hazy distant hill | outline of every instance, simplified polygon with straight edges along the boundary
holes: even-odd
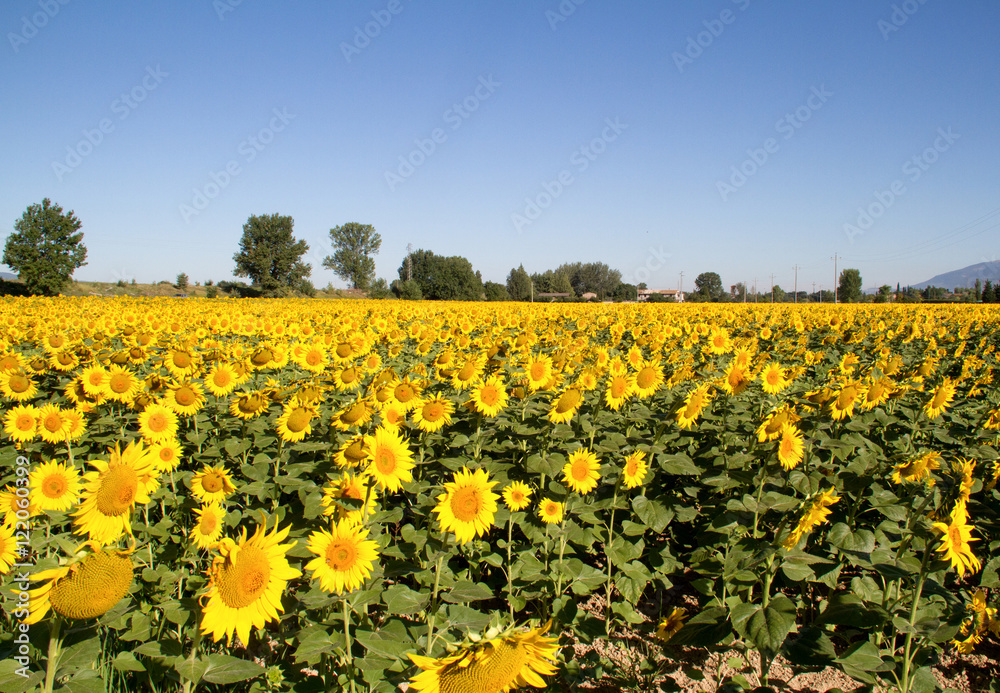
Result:
[[[920,289],[930,286],[941,287],[950,290],[956,287],[970,287],[974,286],[976,279],[990,280],[996,285],[1000,280],[1000,261],[979,263],[957,270],[938,275],[924,282],[912,286]]]
[[[14,280],[19,279],[17,275],[6,272],[0,272],[0,279],[7,280]]]

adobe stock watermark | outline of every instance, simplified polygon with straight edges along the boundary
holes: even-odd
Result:
[[[877,26],[883,37],[884,41],[888,41],[891,35],[899,31],[909,20],[912,16],[916,14],[923,5],[926,4],[927,0],[904,0],[904,2],[897,4],[891,6],[892,11],[888,19],[881,19],[877,22]]]
[[[263,150],[274,141],[277,134],[285,130],[290,123],[296,116],[288,112],[287,107],[272,109],[273,116],[266,127],[262,128],[254,134],[241,141],[237,148],[238,158],[230,159],[221,171],[209,171],[207,183],[192,189],[192,195],[189,203],[179,204],[179,211],[183,220],[188,223],[208,207],[211,201],[217,198],[243,171],[243,166],[254,161]]]
[[[38,0],[38,6],[40,10],[28,16],[21,16],[21,24],[19,32],[8,32],[7,37],[15,53],[19,52],[21,46],[27,45],[60,11],[62,7],[68,5],[71,0]]]
[[[733,24],[739,15],[731,9],[727,8],[721,11],[718,17],[703,21],[704,30],[688,37],[683,51],[674,51],[671,56],[679,72],[682,73],[686,67],[692,64],[723,34],[727,27]],[[733,4],[737,6],[740,11],[744,11],[751,5],[751,0],[730,0]]]
[[[873,192],[874,201],[865,206],[857,208],[858,215],[853,223],[845,223],[843,228],[849,242],[853,244],[855,236],[861,235],[872,228],[877,220],[881,218],[908,190],[902,177],[893,181],[883,189]],[[953,133],[951,127],[937,129],[937,136],[931,145],[918,154],[913,156],[902,165],[901,170],[903,177],[913,183],[920,179],[961,136]]]
[[[769,137],[758,148],[747,148],[747,158],[740,163],[730,167],[730,174],[727,180],[717,180],[716,186],[723,202],[727,202],[730,196],[741,188],[767,164],[776,153],[780,151],[781,144],[777,138]],[[791,140],[816,111],[820,110],[834,94],[825,88],[825,84],[818,87],[812,87],[810,94],[803,103],[793,111],[786,114],[775,123],[774,130],[785,141]]]
[[[18,572],[12,573],[11,588],[15,601],[14,608],[9,610],[17,622],[11,625],[15,635],[12,643],[13,659],[19,666],[13,670],[15,674],[27,679],[30,674],[29,666],[31,662],[30,657],[29,625],[26,621],[29,615],[31,571],[33,564],[27,561],[31,554],[29,537],[31,529],[29,491],[30,465],[28,458],[20,455],[16,459],[16,477],[14,495],[11,508],[15,519],[14,525],[17,562],[13,566]]]
[[[555,10],[546,10],[545,17],[549,24],[552,31],[556,31],[559,25],[567,21],[576,11],[578,7],[586,2],[586,0],[561,0]]]
[[[395,170],[387,169],[383,175],[391,193],[395,192],[397,188],[409,179],[448,140],[448,133],[444,127],[433,128],[426,138],[418,138],[414,140],[414,148],[405,155],[400,155]],[[494,79],[492,75],[480,76],[477,85],[470,94],[444,111],[441,118],[449,131],[455,132],[491,97],[502,84]]]
[[[58,181],[62,182],[64,177],[78,168],[104,141],[107,135],[115,131],[116,124],[110,117],[100,119],[95,128],[82,130],[83,138],[73,145],[66,145],[66,155],[62,161],[52,161],[51,166]],[[158,64],[155,68],[147,66],[145,75],[135,86],[112,101],[109,106],[111,113],[118,116],[118,122],[125,121],[138,106],[147,99],[150,93],[156,90],[169,75]]]
[[[406,8],[400,0],[390,0],[382,10],[373,10],[371,14],[372,20],[367,22],[363,25],[355,25],[352,42],[341,42],[340,49],[346,61],[350,63],[355,56],[360,55],[362,51],[390,25],[394,17],[400,14]]]
[[[525,205],[522,210],[511,214],[511,219],[517,234],[523,233],[525,227],[530,225],[541,217],[543,211],[547,209],[570,187],[575,183],[574,170],[579,174],[585,172],[595,160],[606,151],[609,145],[617,140],[624,131],[628,129],[628,125],[621,123],[618,117],[605,119],[605,126],[599,135],[586,144],[575,150],[569,158],[569,167],[563,169],[552,179],[541,184],[542,190],[533,196],[524,198]]]
[[[630,272],[623,273],[622,282],[637,285],[643,283],[648,283],[652,277],[656,276],[658,272],[665,268],[668,260],[673,254],[665,252],[662,245],[655,247],[649,247],[647,257],[644,263],[640,265]]]
[[[224,21],[227,14],[234,12],[237,7],[242,4],[243,0],[213,0],[213,7],[220,21]]]

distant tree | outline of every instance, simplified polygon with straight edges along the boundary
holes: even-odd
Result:
[[[984,283],[980,299],[982,303],[992,303],[997,302],[993,285],[991,280],[987,279]]]
[[[785,291],[778,285],[773,285],[771,291],[771,298],[772,302],[779,303],[785,301],[787,296]]]
[[[974,300],[977,301],[981,300],[982,288],[983,286],[981,278],[977,278],[975,282],[974,291]]]
[[[405,280],[402,279],[392,282],[391,289],[394,295],[400,299],[405,300],[421,300],[423,297],[419,283],[414,280]]]
[[[510,301],[511,297],[505,285],[487,280],[484,284],[485,297],[487,301]]]
[[[367,290],[367,297],[371,299],[377,299],[379,300],[387,298],[392,294],[390,288],[385,279],[381,278],[376,278],[369,286]]]
[[[219,290],[217,286],[212,285],[208,285],[206,291],[206,298],[213,299],[217,297]]]
[[[330,230],[330,238],[335,251],[333,255],[323,258],[323,267],[333,270],[338,277],[349,282],[354,289],[366,290],[375,277],[375,263],[372,255],[377,254],[381,246],[381,238],[372,225],[365,225],[355,222],[350,222]]]
[[[307,278],[304,277],[299,280],[298,284],[294,287],[297,291],[310,297],[315,297],[317,291],[313,283]]]
[[[639,290],[648,290],[648,286],[647,286],[646,282],[640,282],[637,286],[638,291]]]
[[[746,285],[742,282],[737,282],[733,287],[731,293],[733,301],[743,302],[745,296],[747,292]]]
[[[41,204],[30,205],[14,225],[15,231],[7,237],[3,255],[3,263],[12,268],[23,282],[28,293],[35,295],[57,295],[70,282],[73,272],[78,268],[86,264],[87,251],[82,242],[84,234],[79,231],[82,224],[72,211],[65,214],[59,205],[53,205],[49,198],[44,198]]]
[[[647,298],[647,302],[652,303],[673,303],[677,301],[673,295],[669,295],[658,293],[652,293]]]
[[[252,215],[244,225],[239,252],[234,255],[236,266],[234,274],[239,277],[249,277],[254,287],[258,288],[264,296],[278,296],[300,288],[301,282],[311,274],[311,265],[302,262],[301,258],[308,251],[309,245],[303,240],[296,241],[293,235],[293,221],[292,216],[270,215]]]
[[[892,292],[892,287],[889,285],[882,285],[873,299],[875,303],[887,303],[891,302]]]
[[[618,302],[629,301],[638,301],[638,288],[634,285],[627,283],[621,283],[612,291],[611,298]]]
[[[431,251],[421,249],[410,254],[401,265],[398,272],[401,281],[406,279],[408,271],[412,273],[412,280],[419,285],[422,298],[430,300],[454,300],[477,301],[482,299],[483,289],[481,281],[466,258],[457,256],[447,257],[436,255]]]
[[[846,303],[853,303],[860,302],[862,297],[862,278],[859,270],[855,269],[843,269],[840,274],[837,299],[841,302]]]
[[[183,273],[178,274],[176,280],[175,285],[178,289],[182,290],[186,290],[188,287],[188,283],[189,279],[187,274],[182,272]]]
[[[721,278],[716,272],[705,272],[698,275],[695,280],[695,292],[687,298],[696,302],[718,302],[723,300],[724,292]]]
[[[558,282],[558,275],[564,275],[568,280],[572,291],[578,296],[591,292],[596,294],[599,300],[603,300],[611,295],[614,290],[621,282],[621,273],[611,268],[605,263],[597,262],[585,263],[577,262],[564,264],[556,269],[554,280]],[[564,292],[565,287],[558,284],[552,289],[557,292]]]
[[[511,300],[516,301],[525,301],[530,300],[532,291],[531,278],[521,264],[517,269],[512,269],[508,275],[506,282],[506,289]]]

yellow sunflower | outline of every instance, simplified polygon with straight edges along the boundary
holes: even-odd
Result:
[[[596,488],[600,479],[600,462],[596,455],[590,451],[580,448],[570,454],[567,462],[563,468],[563,480],[572,490],[582,494],[588,493]]]
[[[106,545],[118,539],[123,533],[132,534],[131,521],[131,511],[137,505],[143,505],[149,502],[149,493],[158,483],[154,460],[149,450],[140,442],[132,442],[122,452],[118,446],[109,450],[109,457],[107,461],[99,459],[90,461],[94,469],[83,476],[83,498],[78,509],[73,513],[75,533],[88,535],[91,540],[100,545]]]
[[[224,520],[226,512],[218,503],[210,503],[194,510],[198,518],[196,523],[189,534],[190,538],[199,549],[212,549],[217,543],[222,533]]]
[[[677,411],[676,420],[681,429],[686,429],[693,425],[695,421],[699,418],[704,408],[711,400],[711,383],[705,383],[693,389],[685,398],[684,405]]]
[[[311,424],[317,413],[315,408],[299,403],[293,399],[287,403],[276,423],[276,431],[284,442],[299,442],[312,432]]]
[[[856,404],[858,403],[862,387],[859,383],[853,382],[844,385],[836,395],[835,399],[831,399],[829,404],[831,416],[838,421],[848,418],[852,415]]]
[[[752,382],[752,378],[749,371],[745,366],[741,366],[735,358],[730,362],[720,383],[720,385],[725,392],[730,395],[735,396],[740,394],[748,388]]]
[[[183,381],[169,387],[161,399],[161,403],[179,415],[193,416],[205,405],[205,398],[200,384],[189,381]]]
[[[611,410],[618,411],[633,393],[634,387],[634,379],[623,373],[611,374],[608,380],[604,395],[605,402]]]
[[[63,418],[63,413],[58,404],[47,404],[38,411],[38,433],[46,443],[60,443],[66,440],[66,435],[68,432],[67,420]]]
[[[923,410],[929,419],[934,419],[940,416],[948,407],[954,398],[956,391],[956,387],[950,378],[945,377],[935,390],[930,400],[924,405]]]
[[[656,638],[664,642],[668,641],[680,630],[684,623],[686,616],[686,610],[679,607],[675,607],[668,616],[661,619],[655,633]]]
[[[640,486],[643,482],[646,476],[648,469],[648,465],[646,461],[646,454],[641,451],[635,451],[626,458],[621,475],[622,481],[627,488],[631,489]]]
[[[373,435],[364,437],[364,446],[369,460],[367,471],[385,490],[392,492],[398,491],[404,482],[411,482],[413,479],[411,471],[415,465],[412,461],[412,454],[406,442],[396,430],[383,427],[379,427]]]
[[[161,443],[175,438],[178,430],[178,421],[177,414],[171,409],[161,404],[153,403],[145,407],[138,419],[140,433],[148,443]]]
[[[454,532],[459,543],[464,544],[486,533],[492,526],[499,496],[491,488],[498,482],[489,480],[487,471],[481,469],[472,472],[465,468],[454,474],[454,481],[444,484],[445,492],[437,497],[438,503],[433,512],[438,514],[438,519],[443,532]]]
[[[790,550],[796,547],[800,540],[811,532],[814,527],[826,522],[828,517],[832,512],[829,508],[841,499],[834,494],[834,489],[821,492],[815,496],[800,518],[796,526],[782,544],[785,549]]]
[[[167,441],[149,446],[152,453],[157,470],[162,474],[171,472],[177,468],[181,460],[181,445],[175,440],[167,440]]]
[[[357,468],[364,464],[367,459],[367,452],[364,446],[364,436],[358,434],[345,443],[337,452],[334,457],[334,462],[341,468]]]
[[[81,491],[80,477],[77,468],[54,461],[49,461],[36,466],[29,475],[29,486],[31,490],[31,502],[41,511],[66,511],[73,507],[79,498]]]
[[[973,573],[977,572],[981,566],[979,559],[972,553],[971,543],[979,540],[971,537],[972,527],[968,525],[963,514],[953,512],[950,523],[937,522],[933,523],[933,528],[942,533],[941,544],[937,547],[937,551],[941,552],[944,559],[949,561],[961,578],[967,569]]]
[[[551,378],[553,371],[552,359],[547,355],[542,354],[532,358],[525,364],[525,375],[527,379],[527,385],[530,391],[533,392],[544,388]]]
[[[108,399],[123,403],[129,403],[140,390],[141,382],[131,371],[117,364],[113,363],[103,384],[102,394]]]
[[[439,659],[407,654],[422,671],[411,679],[409,688],[422,693],[499,693],[529,686],[545,688],[547,684],[543,677],[556,673],[554,662],[558,648],[557,639],[544,636],[550,626],[550,622],[541,627],[520,633],[512,632],[506,635],[480,642]]]
[[[491,376],[471,390],[471,400],[476,411],[489,418],[495,417],[508,405],[508,394],[502,381],[496,376]]]
[[[5,415],[4,431],[18,444],[30,442],[38,436],[39,414],[39,409],[30,405],[18,405],[7,411]]]
[[[660,387],[664,381],[664,376],[662,367],[658,358],[650,361],[644,361],[638,369],[634,377],[634,392],[641,398],[651,397]]]
[[[9,572],[19,560],[19,552],[14,534],[14,525],[0,524],[0,576],[4,575]]]
[[[237,386],[239,378],[233,367],[225,363],[218,363],[206,375],[204,379],[205,386],[215,397],[223,397],[228,395]]]
[[[374,488],[369,488],[370,477],[366,474],[346,474],[338,480],[333,480],[324,489],[321,503],[324,508],[323,514],[332,517],[335,523],[345,521],[360,525],[366,516],[371,516],[378,509],[378,491]]]
[[[503,489],[502,496],[505,503],[512,512],[523,510],[529,505],[531,496],[534,492],[525,482],[515,481]]]
[[[128,553],[109,549],[90,552],[74,563],[32,575],[32,581],[46,583],[29,591],[29,614],[24,622],[30,624],[38,623],[51,611],[67,619],[82,620],[97,618],[108,612],[128,594],[133,582],[134,567]]]
[[[350,403],[346,406],[333,414],[330,421],[331,425],[342,431],[348,431],[362,427],[370,421],[374,412],[366,399],[360,399]]]
[[[777,452],[778,459],[784,469],[789,470],[793,469],[802,461],[804,452],[804,443],[800,432],[796,426],[787,423],[783,425]]]
[[[229,473],[222,464],[215,467],[205,464],[200,472],[195,473],[191,480],[191,490],[195,497],[203,504],[216,503],[221,503],[236,490]]]
[[[326,592],[340,594],[358,589],[371,574],[379,557],[378,547],[375,541],[368,539],[369,531],[356,523],[344,520],[332,524],[330,531],[322,530],[312,533],[309,538],[308,550],[317,556],[304,566],[312,573],[313,579],[319,580],[320,586]]]
[[[777,394],[788,387],[790,383],[786,376],[786,371],[777,363],[771,362],[761,371],[760,376],[763,390],[770,394]]]
[[[36,395],[38,390],[37,386],[33,380],[21,370],[2,373],[0,373],[0,390],[7,399],[19,402],[27,401]]]
[[[927,482],[929,486],[933,486],[935,482],[930,472],[940,469],[942,460],[940,453],[931,451],[920,455],[912,460],[895,464],[891,478],[893,483],[900,484],[905,482],[914,483]]]
[[[557,524],[562,521],[564,512],[564,504],[551,499],[544,499],[539,503],[538,514],[539,518],[544,522],[550,524]]]
[[[413,420],[422,431],[429,432],[435,432],[452,423],[451,414],[454,410],[454,403],[440,395],[426,400],[419,406],[413,410]]]
[[[566,423],[570,421],[583,402],[583,394],[581,390],[574,387],[566,388],[558,397],[553,398],[548,415],[548,419],[554,423]]]
[[[269,398],[262,392],[258,391],[251,392],[243,392],[237,395],[230,403],[229,410],[230,414],[244,420],[244,421],[255,418],[266,412],[269,408],[270,402]]]
[[[270,621],[277,620],[282,611],[281,598],[288,581],[301,576],[301,572],[289,565],[285,554],[294,544],[280,544],[288,536],[290,525],[281,531],[276,527],[268,534],[263,525],[258,525],[256,532],[249,540],[244,527],[239,542],[225,537],[217,546],[218,553],[208,571],[209,587],[201,599],[203,612],[201,631],[211,636],[216,642],[226,636],[231,644],[234,633],[245,646],[249,643],[252,628],[262,628]]]

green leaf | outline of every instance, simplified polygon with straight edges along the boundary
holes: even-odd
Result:
[[[91,670],[101,652],[100,638],[96,634],[65,649],[59,659],[58,673],[59,677],[69,676],[80,670]]]
[[[6,693],[25,693],[30,690],[34,692],[36,686],[44,680],[44,668],[39,669],[37,665],[33,662],[24,667],[13,659],[12,656],[0,660],[0,689]]]
[[[449,627],[463,631],[480,631],[488,627],[490,619],[489,615],[485,614],[466,606],[453,604],[447,607],[447,622]]]
[[[202,680],[211,683],[225,685],[247,680],[262,675],[266,669],[254,662],[223,654],[212,654],[207,657],[207,667],[202,676]]]
[[[880,607],[868,604],[860,597],[852,593],[837,593],[832,595],[826,608],[816,620],[816,624],[850,625],[864,627],[876,627],[888,620],[889,614]]]
[[[377,656],[385,657],[391,660],[401,659],[406,653],[417,649],[416,643],[400,639],[397,634],[376,632],[358,629],[354,634],[357,641],[361,643],[368,651]]]
[[[88,670],[81,671],[64,684],[59,690],[68,693],[105,693],[107,689],[107,685],[96,670]]]
[[[670,455],[662,454],[658,456],[659,464],[662,470],[670,474],[679,475],[692,475],[696,476],[702,474],[704,470],[695,465],[691,458],[686,455]]]
[[[182,681],[189,681],[193,684],[200,682],[209,665],[207,658],[196,658],[193,660],[188,657],[176,657],[173,662],[173,668],[180,676]]]
[[[414,614],[425,609],[430,600],[430,595],[416,592],[403,585],[393,585],[385,590],[382,595],[382,600],[390,613],[397,615],[405,615]]]
[[[313,665],[321,661],[323,655],[330,652],[334,646],[332,639],[325,629],[319,626],[312,626],[299,632],[298,636],[299,644],[294,653],[293,657],[296,664],[303,663]]]
[[[836,657],[836,652],[833,642],[823,629],[815,626],[808,626],[800,631],[796,636],[787,640],[783,649],[784,656],[794,664],[807,667],[824,667],[832,664]]]
[[[835,661],[847,675],[864,683],[876,684],[878,680],[874,673],[887,670],[892,665],[882,661],[878,648],[869,641],[865,640],[850,647]]]
[[[114,668],[119,671],[146,671],[145,666],[138,660],[132,652],[128,651],[121,651],[115,658],[112,663]]]
[[[465,603],[493,598],[494,594],[492,589],[480,583],[475,583],[468,581],[459,581],[449,590],[442,595],[442,600],[454,603]]]
[[[665,506],[662,502],[655,500],[650,500],[643,496],[637,496],[632,502],[632,506],[637,516],[649,529],[658,534],[664,531],[664,530],[669,523],[673,515]]]
[[[769,659],[773,658],[778,652],[795,623],[796,611],[794,603],[783,595],[777,595],[771,599],[766,607],[760,606],[750,615],[745,627],[747,636],[761,653]],[[734,609],[734,626],[736,618]]]
[[[157,641],[148,642],[132,650],[136,654],[142,655],[161,660],[171,659],[181,655],[183,650],[179,642],[172,640],[161,640]]]
[[[732,628],[727,616],[727,609],[717,607],[703,610],[686,622],[678,633],[673,636],[670,641],[672,645],[698,647],[710,647],[719,643],[731,633]]]

